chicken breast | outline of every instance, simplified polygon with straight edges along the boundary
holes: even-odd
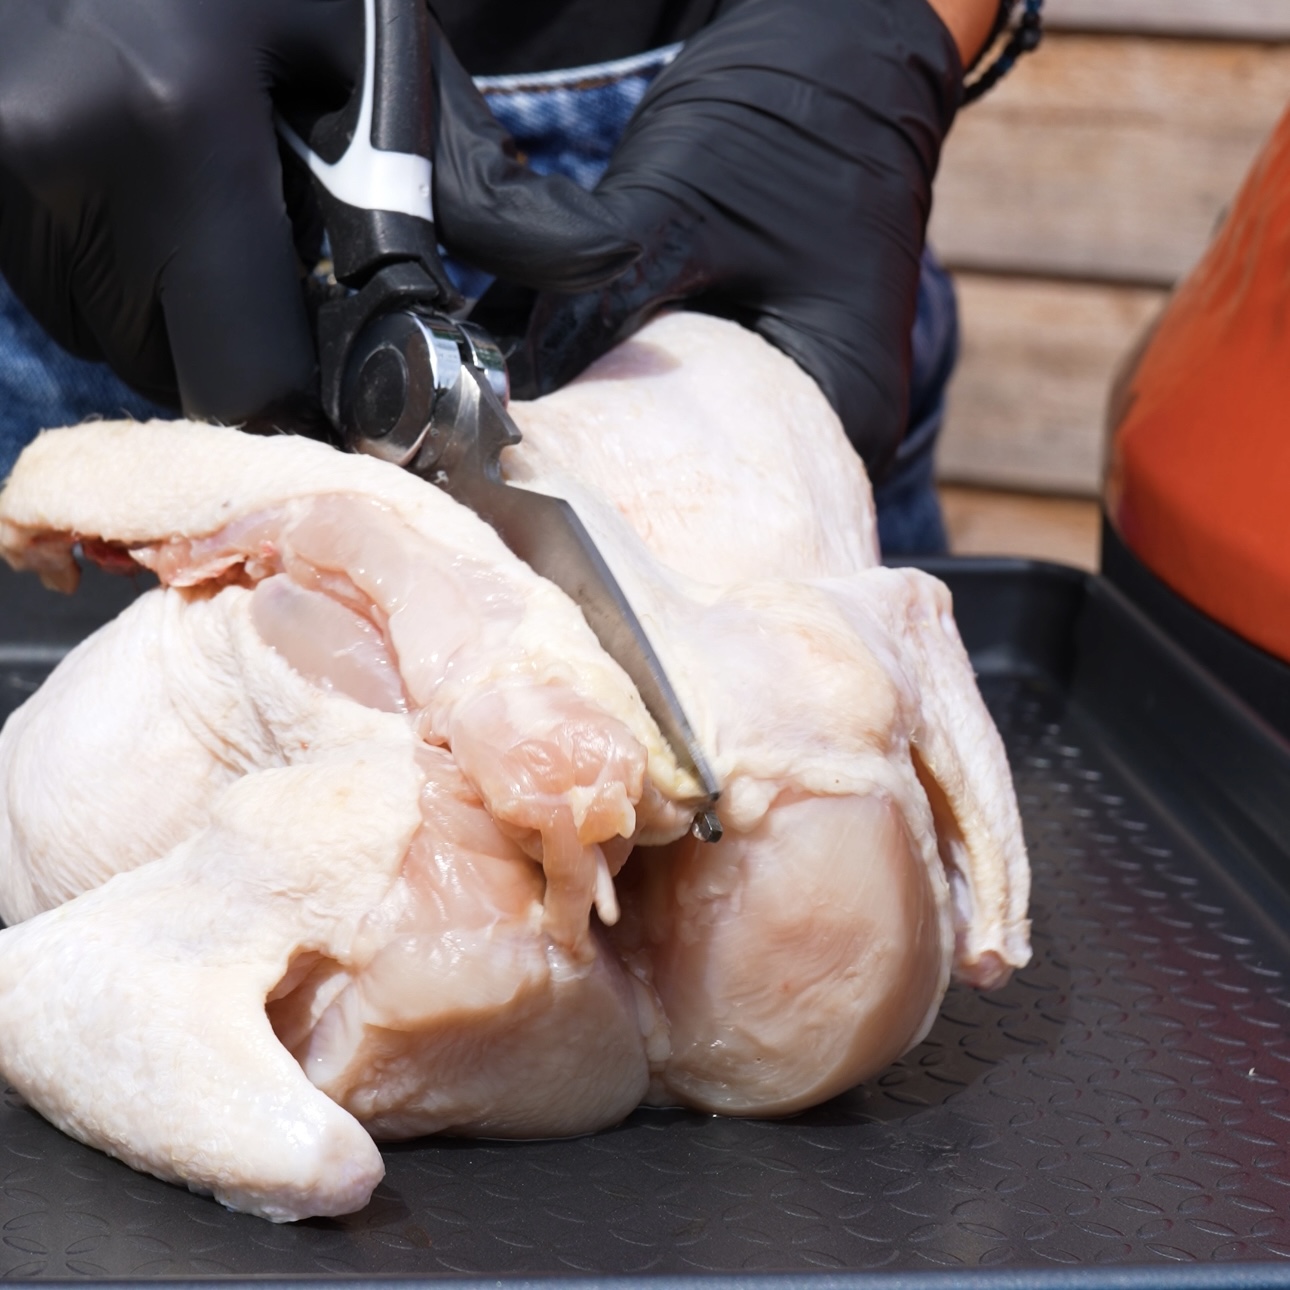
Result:
[[[953,624],[948,592],[926,574],[878,568],[871,497],[863,471],[820,391],[789,359],[730,322],[679,314],[657,321],[562,392],[513,410],[526,435],[504,462],[514,483],[567,497],[576,506],[638,611],[723,786],[718,846],[687,835],[699,788],[680,769],[622,670],[603,653],[572,602],[513,557],[487,526],[432,487],[395,468],[308,442],[192,425],[94,425],[47,433],[25,452],[0,498],[0,551],[63,588],[77,577],[71,547],[156,570],[163,584],[72,654],[0,735],[0,912],[14,927],[0,935],[0,1070],[64,1129],[134,1164],[275,1220],[359,1208],[381,1174],[371,1139],[441,1131],[527,1137],[585,1132],[618,1120],[644,1099],[734,1114],[783,1114],[824,1099],[881,1069],[926,1033],[952,974],[991,987],[1028,958],[1028,870],[1006,761]],[[196,991],[223,994],[193,1039]],[[132,988],[108,992],[101,982],[128,974]]]

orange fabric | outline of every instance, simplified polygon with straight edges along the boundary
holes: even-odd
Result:
[[[1212,248],[1171,300],[1129,384],[1125,409],[1113,439],[1107,489],[1108,512],[1125,541],[1144,563],[1185,599],[1258,646],[1290,661],[1290,112],[1285,114],[1253,170]]]

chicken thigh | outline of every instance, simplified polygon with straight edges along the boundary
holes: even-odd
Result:
[[[72,547],[155,570],[163,584],[71,655],[0,735],[0,915],[16,926],[0,933],[0,1066],[28,1100],[67,1131],[149,1170],[275,1220],[359,1208],[381,1174],[371,1139],[442,1131],[509,1136],[567,1135],[614,1123],[644,1099],[734,1114],[783,1114],[821,1100],[878,1071],[927,1032],[951,974],[993,986],[1028,957],[1028,872],[1007,765],[953,624],[948,592],[921,572],[879,569],[865,474],[818,389],[790,360],[736,325],[693,315],[660,318],[564,391],[513,410],[526,435],[503,463],[513,483],[568,497],[586,522],[645,625],[722,785],[723,842],[701,845],[686,833],[699,789],[678,766],[625,674],[601,650],[573,603],[515,559],[484,524],[431,486],[395,468],[308,442],[192,425],[95,425],[47,433],[25,452],[0,498],[0,551],[59,587],[75,584]],[[228,986],[193,1038],[192,998]]]

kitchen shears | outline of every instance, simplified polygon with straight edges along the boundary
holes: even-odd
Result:
[[[605,650],[625,669],[677,759],[702,789],[692,831],[703,841],[718,841],[723,829],[714,807],[721,789],[648,636],[600,552],[569,502],[504,483],[499,454],[522,437],[506,408],[510,388],[500,347],[483,329],[442,310],[448,292],[435,237],[432,200],[433,128],[428,18],[423,0],[365,0],[365,43],[362,80],[346,109],[315,122],[303,135],[280,115],[278,131],[312,174],[328,234],[336,281],[349,289],[319,308],[318,331],[322,403],[346,448],[394,463],[437,485],[488,521],[517,556],[572,597]]]

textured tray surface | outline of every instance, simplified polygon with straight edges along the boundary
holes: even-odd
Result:
[[[150,1179],[65,1138],[9,1094],[0,1110],[0,1275],[34,1277],[175,1277],[218,1274],[532,1274],[955,1269],[1290,1259],[1290,1055],[1285,1038],[1290,944],[1245,914],[1231,884],[1140,799],[1103,752],[1097,730],[1050,687],[1004,678],[982,684],[1012,756],[1035,872],[1035,961],[994,996],[953,989],[928,1040],[874,1082],[790,1122],[732,1122],[682,1113],[640,1112],[620,1128],[577,1141],[515,1145],[431,1140],[386,1150],[388,1176],[367,1211],[347,1219],[275,1227]],[[39,667],[0,667],[0,717],[40,679]]]

